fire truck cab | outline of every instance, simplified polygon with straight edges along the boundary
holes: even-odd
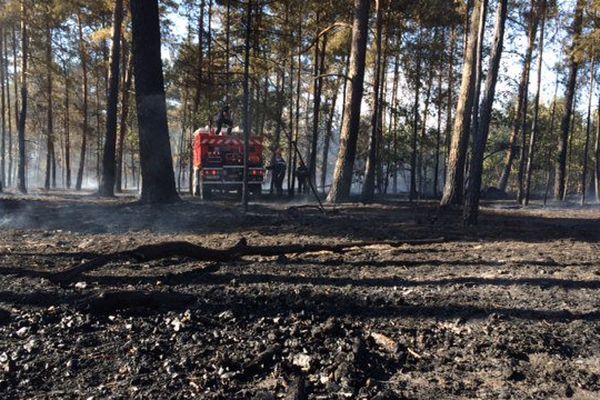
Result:
[[[215,191],[223,193],[234,191],[241,193],[243,185],[244,157],[244,144],[243,133],[238,129],[233,130],[231,135],[215,135],[215,129],[201,128],[194,133],[193,156],[194,167],[193,182],[193,196],[199,196],[203,199],[210,199]],[[262,139],[258,137],[251,137],[248,162],[248,171],[249,193],[256,195],[260,195],[262,191],[262,185],[265,174]]]

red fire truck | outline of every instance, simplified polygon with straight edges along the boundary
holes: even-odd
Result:
[[[215,135],[215,129],[201,128],[194,133],[194,146],[193,150],[194,160],[193,194],[209,200],[214,192],[229,192],[233,191],[241,193],[243,182],[243,173],[244,167],[243,162],[244,144],[243,133],[238,130],[233,130],[231,135]],[[262,139],[258,137],[250,137],[250,143],[248,165],[249,169],[248,173],[249,193],[256,195],[260,195],[265,174]]]

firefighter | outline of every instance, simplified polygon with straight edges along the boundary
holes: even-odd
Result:
[[[308,169],[305,164],[301,162],[299,167],[296,169],[295,174],[298,181],[298,192],[301,193],[307,193],[308,191],[308,183],[309,173]]]
[[[233,120],[231,116],[229,106],[225,105],[221,110],[218,115],[216,119],[217,128],[216,135],[221,135],[221,130],[223,125],[227,125],[228,129],[227,130],[227,135],[231,135],[232,130],[233,126]]]
[[[281,149],[277,149],[275,152],[275,156],[272,165],[268,166],[267,169],[272,171],[272,175],[273,185],[275,187],[278,196],[283,196],[283,183],[287,167],[285,160],[282,155]]]

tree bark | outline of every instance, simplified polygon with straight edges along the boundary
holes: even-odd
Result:
[[[461,204],[463,199],[463,188],[465,160],[468,143],[473,100],[473,89],[475,81],[475,73],[478,29],[484,4],[483,0],[476,0],[475,6],[471,16],[470,29],[464,60],[462,79],[460,91],[452,135],[444,193],[440,205],[444,207]]]
[[[573,24],[573,34],[570,55],[570,69],[565,98],[565,111],[561,123],[561,132],[558,145],[558,157],[556,162],[554,196],[555,200],[562,201],[565,194],[565,182],[567,155],[572,111],[576,88],[577,75],[579,67],[579,63],[572,53],[576,46],[582,30],[583,18],[583,10],[586,3],[585,0],[577,0],[575,14]]]
[[[330,146],[332,138],[333,130],[333,126],[335,115],[335,109],[337,104],[337,100],[339,89],[338,85],[334,90],[334,92],[330,103],[329,114],[326,129],[323,147],[322,159],[321,176],[321,187],[324,193],[326,192],[325,187],[326,187],[328,167],[329,154]]]
[[[7,115],[6,113],[8,132],[8,161],[7,180],[6,182],[9,187],[12,186],[13,166],[13,136],[12,115],[11,100],[10,83],[8,71],[8,32],[4,37],[4,52],[2,55],[4,62],[4,70],[6,94],[6,99]],[[16,67],[14,72],[16,75]]]
[[[415,94],[413,108],[413,121],[411,143],[410,182],[409,201],[412,202],[417,198],[417,161],[419,121],[420,90],[421,88],[421,78],[422,34],[423,34],[421,28],[418,34],[419,36],[417,52],[415,64],[416,75],[415,80]]]
[[[586,204],[587,196],[588,159],[591,131],[592,100],[593,98],[593,91],[595,80],[595,58],[596,57],[592,56],[590,71],[589,99],[587,112],[586,133],[583,157],[582,173],[581,182],[582,194],[581,205],[583,206]]]
[[[509,141],[508,151],[505,159],[503,171],[498,184],[498,188],[502,191],[506,191],[512,168],[512,164],[517,150],[516,144],[519,136],[519,131],[522,127],[524,118],[526,118],[527,108],[527,104],[526,100],[528,91],[529,78],[533,51],[539,18],[535,14],[535,0],[530,0],[532,1],[528,26],[528,44],[526,49],[522,72],[518,90],[517,100],[515,106],[515,114],[513,122],[513,127]]]
[[[83,103],[82,112],[83,118],[81,143],[79,164],[76,182],[76,190],[80,191],[82,188],[87,148],[87,143],[89,132],[88,105],[89,107],[88,90],[88,64],[86,47],[83,35],[82,20],[81,12],[79,12],[77,16],[79,39],[79,48],[82,70],[82,89]]]
[[[244,212],[248,212],[249,192],[248,176],[249,172],[248,165],[251,123],[250,108],[251,99],[249,86],[250,82],[250,56],[251,38],[253,0],[248,0],[246,13],[245,28],[244,64],[243,94],[244,110],[243,114],[244,130],[243,174],[242,203]]]
[[[123,188],[123,176],[125,144],[125,139],[127,135],[130,104],[130,95],[132,83],[133,69],[133,57],[130,50],[124,46],[123,50],[124,58],[123,66],[125,68],[123,81],[121,91],[121,112],[119,126],[119,143],[117,153],[117,160],[116,179],[115,190],[118,192],[122,192]]]
[[[65,112],[64,117],[65,153],[65,180],[66,188],[70,189],[72,184],[71,179],[71,160],[70,117],[70,92],[69,81],[70,83],[68,67],[66,65],[64,70],[65,76]]]
[[[161,44],[158,0],[132,0],[130,4],[132,21],[133,45],[133,55],[138,123],[140,140],[140,157],[142,180],[141,201],[147,203],[167,203],[179,200],[176,191],[168,127],[161,54]]]
[[[0,97],[0,108],[1,130],[1,145],[0,149],[1,153],[0,170],[0,192],[2,192],[3,188],[6,184],[6,149],[6,98],[5,93],[6,89],[5,82],[5,73],[4,42],[4,30],[2,26],[0,26]]]
[[[28,67],[29,45],[28,31],[27,10],[26,0],[21,0],[21,43],[22,61],[21,72],[22,76],[21,81],[21,107],[18,122],[18,137],[19,153],[18,176],[18,190],[22,193],[27,193],[26,178],[26,143],[25,138],[28,92]]]
[[[54,160],[54,140],[53,117],[53,94],[52,59],[52,29],[47,21],[46,32],[46,50],[47,86],[47,133],[47,152],[44,190],[49,190],[51,185],[52,171]]]
[[[376,164],[380,161],[377,156],[380,138],[379,137],[379,127],[380,95],[382,88],[381,76],[382,62],[382,49],[383,11],[382,0],[375,0],[376,19],[375,46],[376,57],[375,61],[373,91],[373,108],[371,118],[371,132],[368,150],[368,157],[365,166],[365,176],[362,191],[362,202],[371,202],[374,198]]]
[[[113,197],[114,193],[116,178],[116,153],[117,131],[118,105],[119,91],[121,39],[121,32],[123,17],[123,0],[116,0],[113,15],[112,44],[110,59],[109,84],[107,103],[106,129],[102,163],[102,173],[98,191],[98,195],[104,197]]]
[[[497,11],[495,33],[490,61],[480,113],[478,127],[478,131],[473,133],[473,149],[470,162],[468,187],[464,210],[464,222],[468,225],[472,225],[477,223],[483,168],[483,162],[485,149],[489,132],[489,128],[493,104],[495,96],[495,90],[498,77],[500,63],[503,47],[505,24],[507,17],[507,6],[508,0],[500,0]]]
[[[327,41],[325,35],[321,40],[322,46],[318,46],[319,40],[317,37],[314,53],[315,60],[314,73],[315,73],[313,85],[314,96],[313,99],[313,123],[312,128],[311,151],[309,161],[309,177],[316,186],[317,146],[319,135],[320,116],[321,108],[322,86],[322,80],[321,75],[323,75],[325,70],[325,63],[326,49]]]
[[[363,89],[366,54],[366,48],[368,32],[369,12],[370,0],[354,0],[354,19],[352,33],[352,42],[349,73],[351,81],[344,114],[344,123],[341,131],[340,148],[336,164],[332,186],[328,198],[329,202],[338,203],[349,200],[352,183],[353,170],[356,152],[360,120],[360,113],[363,94]]]
[[[533,170],[536,144],[539,134],[539,114],[542,76],[544,45],[545,34],[546,12],[546,6],[547,0],[540,0],[540,15],[541,21],[538,58],[537,75],[537,89],[534,101],[534,108],[533,117],[527,163],[523,204],[528,206],[530,198],[531,181]]]

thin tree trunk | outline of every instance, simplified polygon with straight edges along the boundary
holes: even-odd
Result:
[[[334,90],[334,92],[330,104],[329,114],[326,129],[323,147],[322,157],[321,178],[321,187],[324,192],[326,192],[326,187],[328,167],[328,163],[330,146],[332,138],[333,130],[333,126],[335,115],[335,109],[337,104],[337,100],[339,89],[338,85]]]
[[[595,192],[596,202],[600,203],[600,96],[598,96],[598,101],[599,101],[597,110],[598,118],[596,129],[595,148],[594,150],[595,156],[594,158],[595,162],[594,168],[595,172],[594,180],[595,186]]]
[[[21,72],[22,76],[21,81],[21,107],[18,122],[19,165],[18,166],[18,190],[22,193],[27,193],[26,180],[26,147],[25,136],[27,109],[28,91],[28,66],[29,46],[27,12],[27,7],[24,0],[21,0],[21,43],[22,61]]]
[[[583,207],[586,203],[587,197],[587,188],[588,166],[589,147],[590,143],[591,131],[591,123],[592,107],[593,91],[595,80],[594,78],[595,74],[595,59],[593,55],[592,57],[590,71],[589,101],[588,106],[586,128],[586,135],[584,149],[582,171],[582,178],[581,182],[582,194],[581,204]]]
[[[8,159],[7,182],[8,186],[12,187],[13,165],[13,136],[12,115],[11,98],[10,83],[8,71],[8,33],[3,37],[4,43],[4,53],[0,55],[4,61],[4,72],[5,80],[6,96],[8,131]],[[16,75],[16,67],[14,72]]]
[[[528,205],[530,198],[531,182],[533,170],[536,144],[539,134],[539,114],[542,74],[545,32],[546,14],[546,6],[547,0],[541,0],[540,7],[540,14],[541,22],[539,43],[537,81],[537,89],[534,102],[534,107],[533,118],[527,163],[525,183],[524,200],[524,205]]]
[[[54,148],[53,115],[53,92],[52,69],[52,30],[48,22],[47,24],[46,29],[46,50],[47,86],[47,97],[48,101],[47,106],[47,154],[46,161],[45,182],[44,186],[45,190],[49,190],[51,185],[52,169],[54,162]]]
[[[67,66],[64,67],[65,79],[65,112],[64,116],[65,152],[65,174],[66,188],[70,189],[72,184],[71,179],[71,155],[70,132],[70,100],[69,71]]]
[[[121,30],[123,18],[123,0],[116,0],[114,8],[113,17],[112,45],[110,57],[109,86],[107,101],[106,131],[102,162],[102,173],[98,193],[102,197],[113,197],[114,193],[116,178],[116,156],[117,134],[118,102],[119,94],[120,66],[121,58],[120,54],[121,50]]]
[[[320,76],[324,73],[325,66],[326,37],[325,35],[321,40],[317,35],[314,52],[314,67],[313,90],[313,118],[312,129],[311,148],[308,168],[309,168],[309,178],[316,185],[317,146],[319,136],[320,114],[321,109],[322,79]],[[317,27],[319,20],[319,12],[317,11],[316,20],[317,18]],[[322,46],[318,46],[320,42],[322,42]]]
[[[565,178],[567,155],[571,118],[576,88],[577,75],[579,67],[579,63],[572,53],[576,46],[579,35],[581,34],[583,21],[583,10],[586,3],[585,0],[577,0],[575,15],[573,23],[573,34],[570,55],[570,69],[565,98],[565,111],[561,123],[561,134],[559,138],[558,149],[558,155],[555,172],[555,179],[554,196],[556,200],[563,200],[565,193]]]
[[[398,52],[395,57],[392,90],[392,104],[391,111],[393,114],[391,128],[392,126],[392,159],[391,163],[392,169],[392,189],[394,194],[398,194],[398,166],[399,162],[398,157],[398,112],[397,108],[398,102],[398,90],[400,74],[399,72],[400,57]]]
[[[248,167],[249,149],[249,142],[251,126],[250,105],[250,92],[249,88],[250,80],[250,54],[251,40],[253,0],[248,0],[246,13],[245,28],[244,64],[243,94],[244,110],[243,114],[244,130],[244,148],[243,159],[244,163],[243,174],[242,203],[244,212],[248,211],[249,192],[248,177],[249,171]]]
[[[349,73],[351,84],[346,103],[344,121],[341,132],[340,143],[340,148],[336,164],[332,186],[328,198],[330,202],[337,203],[349,200],[352,183],[353,170],[356,152],[360,120],[360,112],[363,94],[363,89],[369,16],[370,0],[354,0],[354,19],[352,31],[352,42]]]
[[[415,65],[416,72],[415,83],[415,94],[413,108],[413,120],[411,144],[411,161],[409,201],[412,202],[417,198],[417,161],[419,122],[419,108],[420,100],[421,78],[422,34],[423,34],[421,29],[419,29],[419,37]]]
[[[82,70],[82,87],[83,105],[82,112],[83,118],[81,143],[79,164],[76,182],[76,190],[80,191],[82,188],[85,165],[85,161],[87,150],[87,143],[89,132],[88,105],[88,65],[86,45],[85,44],[83,35],[82,20],[81,12],[79,12],[77,16],[79,37],[79,47]]]
[[[424,146],[426,142],[427,130],[427,121],[429,112],[434,73],[434,68],[430,67],[427,82],[427,88],[425,97],[423,115],[422,119],[420,137],[418,145],[418,162],[417,166],[418,176],[418,188],[417,199],[422,199],[424,188],[424,183],[427,175],[424,150]]]
[[[443,91],[442,67],[443,69],[441,54],[438,69],[438,88],[437,111],[436,145],[434,164],[434,170],[432,188],[432,194],[434,198],[437,198],[438,194],[440,168],[441,142],[442,113],[443,101],[442,93]],[[445,30],[442,34],[442,38],[441,42],[445,45],[446,41]]]
[[[461,86],[452,136],[448,164],[447,174],[443,197],[440,204],[443,207],[462,203],[465,160],[468,143],[473,100],[473,89],[475,81],[475,75],[478,28],[484,3],[483,0],[476,0],[475,7],[471,16],[470,31],[464,61]]]
[[[373,108],[371,118],[371,133],[369,143],[367,160],[365,166],[365,177],[362,192],[362,202],[371,202],[374,198],[376,165],[379,161],[377,156],[380,138],[379,133],[380,124],[379,117],[381,104],[380,103],[380,93],[382,90],[381,71],[382,67],[382,53],[383,11],[382,0],[375,0],[376,21],[375,42],[375,50],[376,56],[374,72],[373,97]]]
[[[123,170],[123,164],[125,140],[127,135],[130,104],[130,95],[132,83],[133,71],[133,57],[129,48],[125,46],[127,42],[123,41],[124,46],[123,51],[124,56],[123,65],[125,69],[121,91],[121,112],[119,126],[119,143],[117,153],[117,158],[116,181],[115,188],[117,192],[122,192],[123,188],[122,182]]]
[[[4,29],[0,24],[0,99],[0,108],[1,130],[1,145],[0,152],[1,150],[0,173],[0,193],[7,182],[6,173],[6,149],[7,151],[6,144],[6,98],[5,93],[6,89],[5,82],[5,73],[4,42]]]
[[[522,121],[526,118],[527,108],[526,100],[528,89],[530,72],[532,57],[539,18],[535,14],[535,0],[531,0],[531,6],[528,27],[528,44],[526,49],[522,72],[518,90],[517,102],[515,106],[515,113],[511,135],[509,139],[509,145],[507,154],[504,163],[504,167],[497,187],[502,191],[506,191],[512,168],[512,164],[517,150],[516,144],[519,136],[519,131],[523,125]]]
[[[168,127],[161,54],[161,44],[158,0],[133,0],[130,2],[132,21],[134,69],[138,123],[140,140],[140,161],[143,182],[142,186],[141,201],[148,203],[166,203],[178,200],[175,184]]]
[[[464,222],[469,225],[477,224],[480,193],[482,179],[484,154],[488,136],[492,110],[495,94],[495,90],[498,77],[500,63],[503,47],[505,24],[507,17],[507,7],[508,0],[500,0],[497,11],[495,32],[492,50],[489,63],[488,74],[486,79],[485,90],[482,102],[481,113],[479,117],[478,130],[474,135],[473,140],[473,149],[471,159],[471,164],[469,170],[469,182],[464,210]]]

